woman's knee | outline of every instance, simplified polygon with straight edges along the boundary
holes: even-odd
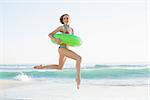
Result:
[[[80,61],[81,62],[82,57],[79,55],[78,54],[77,61]]]
[[[59,64],[61,65],[58,65],[57,69],[60,70],[64,69],[63,68],[63,64]]]

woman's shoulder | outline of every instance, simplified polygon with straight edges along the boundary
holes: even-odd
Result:
[[[65,31],[64,30],[63,25],[60,26],[59,25],[57,29],[61,32]]]
[[[62,24],[61,26],[58,26],[58,29],[62,29],[63,28]]]
[[[65,30],[64,25],[62,25],[58,27],[59,31],[61,32],[65,32]],[[74,31],[72,27],[69,28],[72,30],[72,34],[73,32]]]
[[[63,30],[63,26],[59,26],[58,25],[57,30]]]

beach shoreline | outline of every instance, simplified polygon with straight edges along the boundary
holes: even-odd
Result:
[[[85,83],[81,84],[81,86],[80,90],[78,90],[75,88],[75,84],[67,83],[62,84],[49,81],[41,81],[35,82],[37,81],[28,82],[24,82],[13,80],[0,80],[0,99],[9,100],[13,99],[14,100],[57,100],[101,100],[99,99],[104,100],[149,100],[150,96],[149,97],[150,90],[149,92],[149,87],[148,85],[144,86],[108,86],[90,85]]]
[[[28,82],[24,82],[15,80],[0,80],[0,91],[4,89],[9,89],[10,88],[17,87],[29,84]]]

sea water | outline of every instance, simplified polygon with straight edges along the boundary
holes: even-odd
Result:
[[[76,69],[74,65],[74,64],[65,65],[63,70],[47,69],[33,69],[33,65],[22,65],[17,64],[13,65],[0,65],[0,80],[12,80],[19,83],[16,87],[10,87],[6,89],[2,89],[0,92],[0,100],[149,100],[149,92],[148,88],[150,84],[149,82],[150,76],[150,66],[146,64],[139,65],[139,64],[130,65],[128,64],[117,65],[107,64],[88,64],[82,65],[81,70],[81,81],[80,90],[76,90],[76,81],[75,83]]]
[[[136,85],[147,85],[149,84],[150,74],[150,66],[147,64],[124,64],[120,65],[102,64],[86,64],[81,67],[81,73],[82,83],[88,84],[99,85],[123,85],[121,86],[131,85],[135,86]],[[56,81],[61,83],[70,82],[73,80],[75,80],[76,72],[75,66],[72,64],[67,65],[67,67],[65,67],[65,65],[63,70],[49,69],[33,69],[33,66],[35,65],[22,65],[17,64],[13,65],[0,65],[0,79],[4,80],[8,80],[27,81],[33,81],[31,80],[38,81],[48,81],[50,80],[56,82]]]

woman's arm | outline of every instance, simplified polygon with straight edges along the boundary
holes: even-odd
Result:
[[[53,34],[57,34],[56,33],[61,31],[62,29],[61,25],[60,27],[59,27],[47,35],[51,38],[51,39],[59,43],[60,41],[60,40],[53,37]]]

